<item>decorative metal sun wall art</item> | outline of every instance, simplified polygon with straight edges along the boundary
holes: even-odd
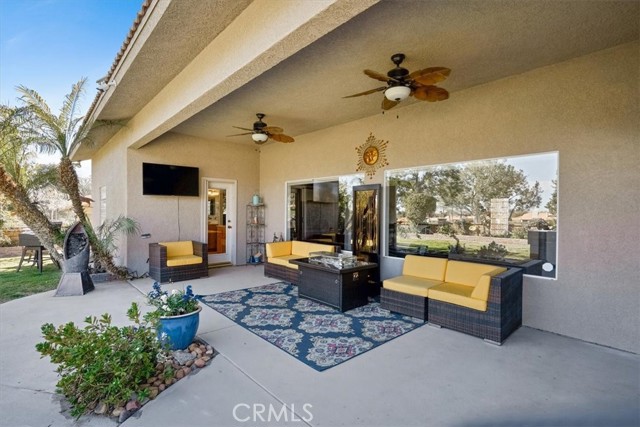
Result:
[[[365,143],[356,148],[358,158],[356,171],[363,171],[369,179],[372,179],[378,169],[388,165],[386,154],[386,148],[389,142],[390,141],[377,140],[371,132]]]

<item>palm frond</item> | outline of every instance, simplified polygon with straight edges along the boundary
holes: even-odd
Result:
[[[96,233],[101,246],[109,253],[113,253],[117,248],[115,245],[115,240],[118,234],[132,235],[140,231],[138,222],[133,219],[120,215],[114,219],[107,219],[96,229]]]
[[[84,144],[88,146],[93,145],[94,141],[92,137],[94,131],[111,127],[124,127],[126,123],[126,120],[97,120],[92,123],[84,122],[81,124],[75,137],[72,145],[70,148],[70,152],[74,149],[76,145]]]
[[[76,108],[79,100],[84,92],[84,86],[86,82],[86,78],[83,78],[73,85],[70,93],[66,97],[58,118],[60,123],[65,123],[66,125],[65,133],[67,142],[70,146],[77,129],[77,125],[78,121],[75,118]]]

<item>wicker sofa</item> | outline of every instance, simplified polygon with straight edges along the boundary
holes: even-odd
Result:
[[[149,275],[155,280],[161,283],[188,280],[208,276],[207,244],[195,241],[178,241],[176,242],[167,242],[153,243],[149,244]]]
[[[291,260],[300,259],[309,257],[309,252],[316,252],[320,251],[335,252],[335,246],[301,241],[284,241],[282,242],[274,242],[266,244],[266,260],[264,270],[265,276],[282,280],[291,283],[297,283],[298,273],[298,266],[289,262]]]
[[[518,268],[508,268],[491,265],[409,255],[405,258],[402,275],[385,280],[381,292],[381,304],[383,308],[393,311],[427,320],[434,326],[441,326],[476,336],[499,345],[522,324],[522,270]]]

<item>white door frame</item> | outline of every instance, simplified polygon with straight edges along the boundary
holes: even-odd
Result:
[[[201,234],[203,242],[208,242],[208,212],[207,205],[208,197],[207,192],[210,183],[226,190],[226,253],[218,255],[209,255],[209,263],[225,262],[229,262],[233,265],[236,265],[237,227],[237,180],[222,179],[203,177],[202,180],[201,213]]]

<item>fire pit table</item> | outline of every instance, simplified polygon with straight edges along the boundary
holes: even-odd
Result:
[[[373,280],[378,264],[358,261],[349,262],[342,268],[335,266],[335,260],[327,263],[315,261],[313,257],[289,261],[299,266],[298,293],[300,297],[304,297],[330,306],[344,312],[367,304],[371,288],[378,285]]]

